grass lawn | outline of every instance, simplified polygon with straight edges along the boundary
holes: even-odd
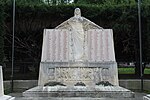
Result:
[[[144,73],[145,74],[150,74],[150,68],[145,68]]]
[[[134,74],[135,73],[135,69],[133,68],[118,68],[118,73],[121,74]],[[145,74],[150,74],[150,68],[145,68],[144,73]]]
[[[135,72],[134,68],[118,68],[118,73],[121,74],[134,74]]]

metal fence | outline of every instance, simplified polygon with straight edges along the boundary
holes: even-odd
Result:
[[[33,80],[38,79],[39,66],[39,62],[14,62],[14,66],[13,70],[14,74],[14,79],[17,80]],[[11,66],[12,68],[11,62],[5,62],[3,66],[3,75],[4,73],[3,77],[4,75],[4,80],[10,80],[11,78],[12,69]]]

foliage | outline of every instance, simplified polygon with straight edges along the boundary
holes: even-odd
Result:
[[[21,61],[32,61],[39,62],[40,60],[42,44],[42,39],[43,29],[46,28],[53,28],[72,16],[73,16],[73,12],[76,7],[79,7],[83,13],[81,15],[89,19],[104,28],[112,28],[114,32],[114,34],[115,48],[117,61],[135,61],[136,55],[136,51],[138,47],[138,24],[137,5],[133,4],[126,4],[110,5],[106,4],[100,5],[77,4],[65,5],[53,5],[53,6],[42,3],[31,4],[25,3],[18,3],[17,1],[16,6],[16,23],[15,44],[15,59]],[[149,27],[150,23],[149,16],[150,18],[150,5],[146,4],[142,4],[142,29],[143,51],[144,57],[143,57],[145,61],[150,61],[150,31]],[[11,59],[9,51],[11,50],[12,29],[11,27],[12,19],[11,21],[12,16],[11,11],[11,3],[6,3],[5,6],[5,11],[7,15],[5,22],[6,35],[5,38],[5,44],[7,48],[5,48],[5,51],[8,61],[10,57]]]
[[[135,74],[135,68],[133,67],[134,68],[128,67],[130,68],[118,68],[118,73],[121,74]],[[148,67],[147,66],[144,70],[144,74],[150,74],[150,68]]]
[[[78,82],[73,86],[87,86],[82,82]]]
[[[2,65],[4,60],[4,25],[3,27],[4,23],[4,16],[3,5],[0,1],[0,65]]]
[[[118,73],[121,74],[135,74],[135,68],[134,67],[132,68],[118,68]]]
[[[107,81],[101,81],[97,83],[96,84],[96,85],[109,86],[114,86],[112,84]]]
[[[75,0],[74,3],[77,3],[82,4],[80,3],[85,4],[107,4],[109,5],[112,4],[110,5],[114,4],[112,5],[121,4],[136,4],[138,0]],[[141,0],[143,4],[144,3],[147,4],[145,3],[150,3],[150,1],[148,0]]]
[[[150,67],[146,68],[145,67],[144,74],[150,74],[150,68],[148,68]]]
[[[54,82],[56,81],[52,82],[49,82],[44,85],[45,86],[58,86],[56,85],[63,86],[67,86],[65,85],[60,82]]]

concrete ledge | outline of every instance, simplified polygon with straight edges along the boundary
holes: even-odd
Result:
[[[22,92],[26,90],[34,87],[37,86],[37,80],[14,80],[14,91],[17,92]],[[6,91],[10,91],[11,87],[11,81],[9,80],[5,81],[4,82],[4,88]]]
[[[143,100],[150,100],[150,95],[147,95],[143,97]]]
[[[5,96],[1,96],[0,99],[1,100],[15,100],[15,97],[7,96],[9,95],[3,95]]]
[[[119,85],[130,90],[140,90],[141,88],[141,80],[139,79],[123,79],[119,80]],[[150,89],[150,80],[146,79],[145,79],[143,83],[143,89],[149,91]]]
[[[91,98],[91,97],[67,97],[65,98],[65,97],[63,97],[61,98],[61,97],[21,97],[21,98],[17,98],[17,100],[137,100],[137,99],[132,99],[132,98]],[[139,99],[138,100],[139,100]]]

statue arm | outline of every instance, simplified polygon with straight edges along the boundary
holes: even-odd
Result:
[[[69,22],[71,18],[67,20],[62,23],[56,27],[54,28],[57,29],[68,29],[70,26],[68,22]]]
[[[85,29],[89,30],[87,29],[103,29],[103,28],[99,26],[93,22],[92,22],[89,20],[83,17],[85,28]]]

